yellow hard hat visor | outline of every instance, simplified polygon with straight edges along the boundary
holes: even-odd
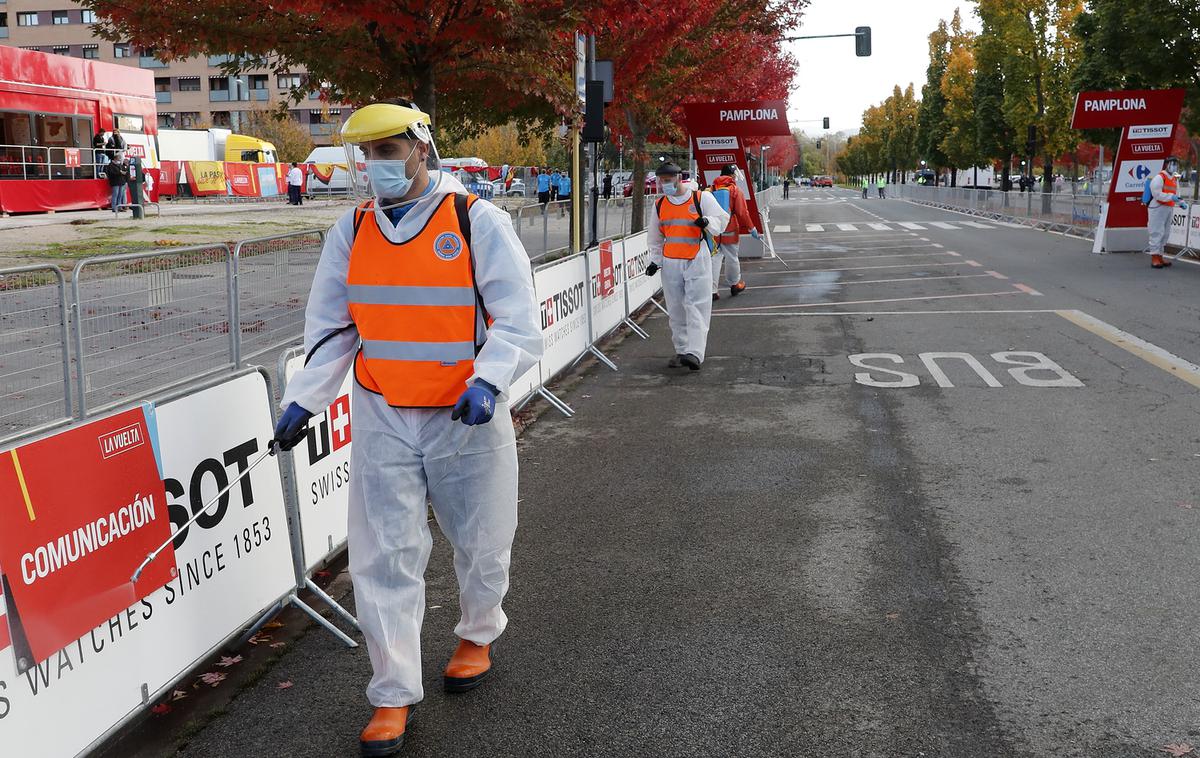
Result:
[[[392,104],[377,103],[369,105],[355,111],[346,121],[341,130],[342,141],[358,144],[400,135],[410,132],[418,139],[424,142],[431,142],[431,120],[428,114],[416,109]]]

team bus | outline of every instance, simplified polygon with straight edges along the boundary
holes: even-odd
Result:
[[[109,157],[104,149],[93,149],[93,138],[100,132],[106,140],[114,127],[119,128],[127,144],[126,156],[143,158],[143,165],[153,174],[158,165],[154,139],[157,123],[153,72],[132,67],[0,46],[0,213],[14,213],[101,208],[107,206],[110,192],[101,170]]]

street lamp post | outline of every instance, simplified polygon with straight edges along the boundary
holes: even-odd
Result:
[[[760,187],[765,190],[766,186],[766,174],[765,151],[770,149],[771,145],[760,145]]]

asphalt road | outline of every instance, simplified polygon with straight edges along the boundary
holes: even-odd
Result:
[[[1156,272],[1142,255],[1092,256],[1090,243],[891,200],[858,200],[856,192],[795,190],[770,215],[778,259],[745,264],[746,294],[716,302],[707,362],[698,374],[664,367],[671,349],[663,316],[645,321],[651,340],[626,339],[612,354],[621,371],[595,368],[563,394],[578,416],[545,415],[521,440],[521,523],[514,552],[509,631],[498,645],[494,680],[466,696],[445,696],[439,685],[458,611],[449,548],[439,536],[428,573],[428,611],[422,643],[428,693],[411,728],[405,756],[894,756],[1120,758],[1164,755],[1163,745],[1200,744],[1195,708],[1200,686],[1191,669],[1200,631],[1196,528],[1200,513],[1200,379],[1196,300],[1200,268],[1183,264]],[[362,693],[370,669],[364,650],[346,651],[327,635],[313,631],[192,739],[179,755],[349,756],[370,712]]]

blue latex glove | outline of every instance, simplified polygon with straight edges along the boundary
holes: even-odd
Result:
[[[485,381],[477,378],[473,384],[460,397],[453,409],[451,415],[451,420],[457,420],[461,419],[464,424],[470,426],[488,423],[492,419],[496,404],[496,397],[499,393],[497,389]]]
[[[761,240],[761,236],[756,228],[752,228],[750,233],[752,237],[756,240]]]
[[[276,426],[274,433],[274,441],[279,442],[279,448],[285,451],[289,450],[296,446],[306,435],[308,422],[312,418],[313,414],[293,401],[284,412]]]

